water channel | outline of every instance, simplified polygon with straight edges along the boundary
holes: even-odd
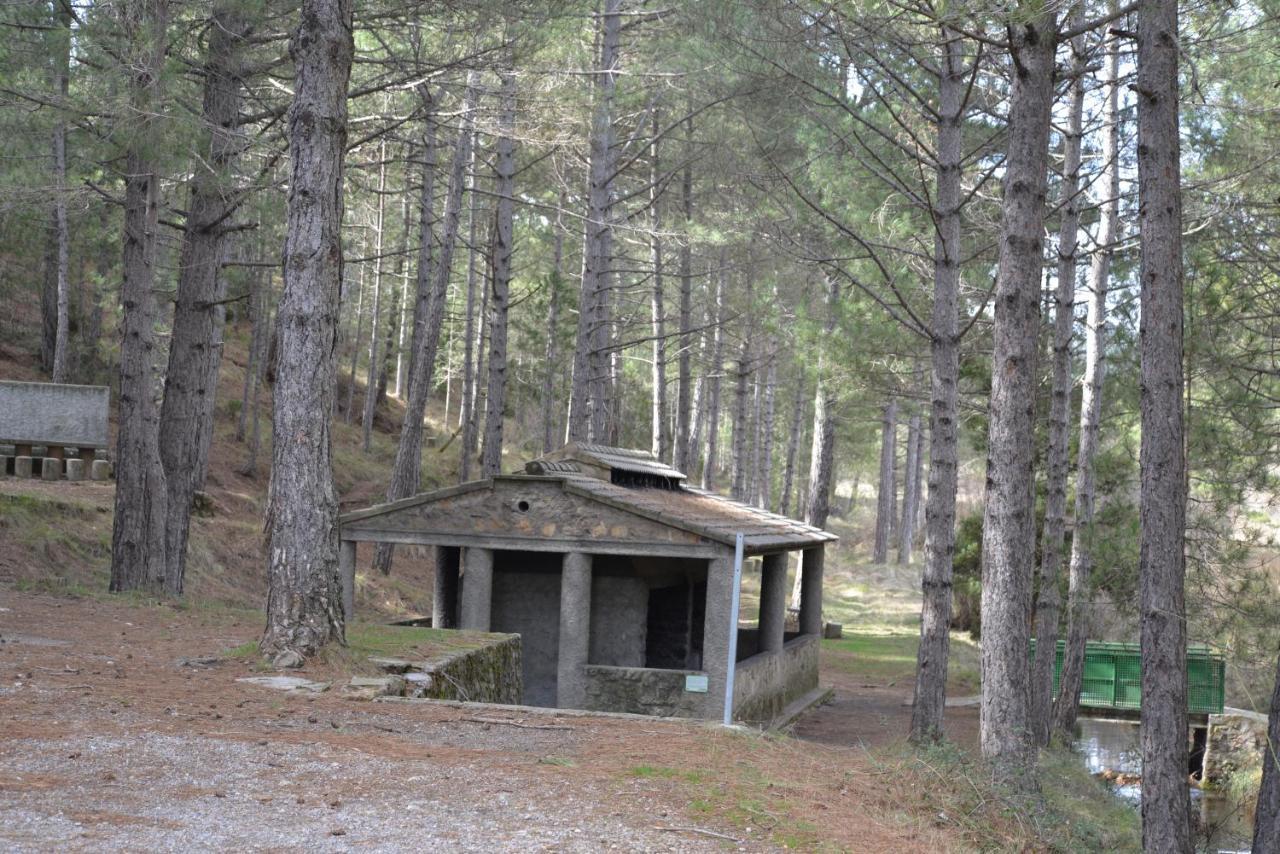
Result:
[[[1108,779],[1116,796],[1138,808],[1141,797],[1141,755],[1138,724],[1133,721],[1081,717],[1074,746],[1090,772]],[[1252,805],[1240,805],[1223,795],[1206,792],[1195,786],[1189,786],[1197,851],[1213,854],[1246,854],[1250,849],[1252,834]]]

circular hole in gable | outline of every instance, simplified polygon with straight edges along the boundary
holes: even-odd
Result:
[[[517,510],[522,513],[528,512],[530,508],[530,503],[526,500],[522,499],[517,502],[516,507]]]

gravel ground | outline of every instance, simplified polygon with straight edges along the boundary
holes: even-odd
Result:
[[[338,693],[284,692],[236,680],[252,672],[244,662],[191,667],[189,660],[243,643],[250,628],[216,616],[176,614],[171,610],[20,594],[0,587],[0,806],[0,849],[7,851],[122,850],[171,851],[254,849],[323,851],[428,849],[453,851],[764,850],[771,846],[738,830],[687,818],[688,795],[669,780],[639,779],[626,769],[661,759],[661,749],[707,738],[704,727],[656,723],[638,732],[634,721],[570,718],[428,704],[375,704],[347,699]],[[335,675],[311,667],[305,676],[325,680]],[[655,752],[644,746],[654,733],[664,737]]]
[[[7,779],[0,802],[0,839],[13,851],[135,849],[159,852],[226,849],[387,850],[426,847],[437,850],[494,851],[698,850],[712,845],[635,824],[610,806],[609,792],[560,791],[506,785],[481,764],[442,763],[428,758],[389,759],[323,744],[258,744],[211,737],[148,735],[35,739],[6,744],[0,758]]]

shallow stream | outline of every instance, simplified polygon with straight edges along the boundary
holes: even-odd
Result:
[[[1091,718],[1080,718],[1074,745],[1089,772],[1109,778],[1115,795],[1138,808],[1141,800],[1141,755],[1138,724],[1132,721]],[[1214,854],[1246,854],[1250,848],[1252,833],[1251,819],[1240,806],[1224,796],[1205,792],[1196,787],[1189,786],[1197,850]]]

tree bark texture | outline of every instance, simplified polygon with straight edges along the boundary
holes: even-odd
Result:
[[[610,349],[610,300],[613,229],[614,139],[614,100],[618,70],[621,27],[621,0],[604,0],[598,42],[600,49],[595,77],[595,99],[590,140],[587,210],[584,226],[583,268],[569,420],[569,436],[572,441],[607,442],[606,431],[611,366]]]
[[[1084,654],[1090,628],[1092,538],[1095,498],[1095,462],[1098,446],[1105,367],[1106,302],[1114,244],[1120,237],[1119,209],[1121,188],[1118,157],[1120,137],[1118,36],[1109,36],[1104,70],[1106,85],[1103,120],[1102,169],[1099,185],[1104,196],[1104,210],[1098,242],[1099,247],[1091,259],[1089,275],[1089,299],[1086,322],[1085,363],[1082,386],[1075,494],[1074,527],[1069,568],[1067,620],[1067,638],[1054,713],[1054,728],[1064,740],[1069,739],[1076,723],[1083,678]]]
[[[1142,816],[1144,852],[1191,852],[1189,800],[1185,786],[1188,766],[1185,603],[1184,599],[1186,475],[1183,420],[1183,298],[1178,80],[1178,17],[1176,0],[1143,0],[1138,9],[1137,81],[1138,128],[1137,137],[1141,289],[1140,352],[1141,356],[1140,545],[1139,559],[1142,666],[1141,740],[1143,777]]]
[[[896,482],[895,471],[896,467],[897,401],[891,397],[883,411],[880,461],[877,498],[877,511],[874,536],[873,562],[879,564],[887,564],[890,544],[890,521],[896,511]]]
[[[435,203],[435,183],[438,164],[437,123],[435,116],[436,105],[431,90],[425,84],[417,89],[425,113],[424,122],[422,174],[419,210],[419,242],[418,261],[414,283],[414,296],[409,351],[403,388],[407,399],[408,389],[411,385],[414,356],[421,348],[428,328],[434,302],[436,230]]]
[[[120,23],[131,46],[125,153],[125,192],[121,298],[122,306],[115,503],[110,591],[146,590],[176,594],[181,590],[169,584],[165,536],[167,488],[159,451],[158,411],[154,375],[156,307],[154,296],[156,248],[160,179],[151,156],[160,105],[161,76],[167,44],[168,0],[134,0],[119,6]]]
[[[964,69],[966,48],[959,34],[944,27],[941,36],[937,138],[936,201],[932,214],[935,226],[934,287],[930,321],[930,410],[928,487],[925,505],[925,532],[921,628],[910,736],[915,743],[934,741],[943,737],[951,619],[957,485],[957,446],[959,362],[958,311],[962,255],[963,143],[966,82]]]
[[[486,478],[500,474],[503,442],[503,420],[506,396],[508,319],[510,282],[512,277],[515,155],[514,137],[517,105],[515,72],[509,65],[501,74],[500,130],[496,145],[496,209],[494,218],[490,348],[485,436],[483,448],[483,473]]]
[[[1280,749],[1280,664],[1278,664],[1276,681],[1270,704],[1267,743],[1263,758],[1262,779],[1257,802],[1252,851],[1265,852],[1280,850],[1280,761],[1277,754]]]
[[[242,54],[252,27],[237,3],[221,2],[212,10],[204,71],[201,149],[191,181],[186,226],[182,239],[175,306],[158,441],[167,484],[167,586],[178,594],[183,590],[193,493],[203,486],[212,436],[217,383],[222,353],[226,284],[221,268],[227,241],[226,227],[239,202],[234,168],[243,144],[238,128],[242,86]]]
[[[351,0],[303,0],[299,24],[291,39],[290,52],[295,62],[294,97],[288,117],[291,168],[284,252],[284,285],[277,316],[278,351],[273,414],[273,456],[266,524],[268,539],[268,578],[267,625],[259,647],[268,657],[289,651],[308,658],[330,641],[346,641],[338,563],[337,498],[332,475],[330,419],[335,385],[335,341],[342,267],[343,167],[347,138],[347,90],[353,53],[353,25]]]
[[[1074,326],[1074,298],[1077,262],[1077,235],[1080,219],[1080,178],[1085,77],[1087,57],[1083,34],[1071,40],[1072,65],[1067,124],[1063,137],[1063,171],[1052,350],[1052,372],[1047,455],[1045,512],[1042,532],[1041,559],[1034,629],[1037,644],[1031,672],[1031,715],[1036,744],[1047,745],[1051,734],[1053,683],[1061,607],[1059,582],[1065,533],[1070,432],[1069,413],[1072,387],[1071,344]],[[1066,19],[1073,24],[1082,19],[1082,7],[1076,6]]]
[[[1056,7],[1048,7],[1009,25],[1013,80],[1008,121],[1008,139],[996,290],[982,566],[982,690],[980,739],[982,755],[996,766],[998,775],[1011,777],[1031,767],[1028,646],[1034,560],[1035,514],[1032,488],[1035,456],[1034,406],[1048,145],[1054,88]]]
[[[420,482],[421,450],[426,406],[432,384],[435,359],[444,315],[454,247],[460,221],[466,166],[469,161],[479,80],[474,71],[469,78],[463,101],[463,115],[453,154],[443,217],[439,259],[432,258],[432,182],[429,174],[434,171],[434,132],[428,124],[424,171],[418,271],[412,358],[408,375],[409,385],[406,409],[386,500],[394,501],[416,494]],[[384,574],[390,573],[393,551],[391,544],[378,544],[373,565]]]

